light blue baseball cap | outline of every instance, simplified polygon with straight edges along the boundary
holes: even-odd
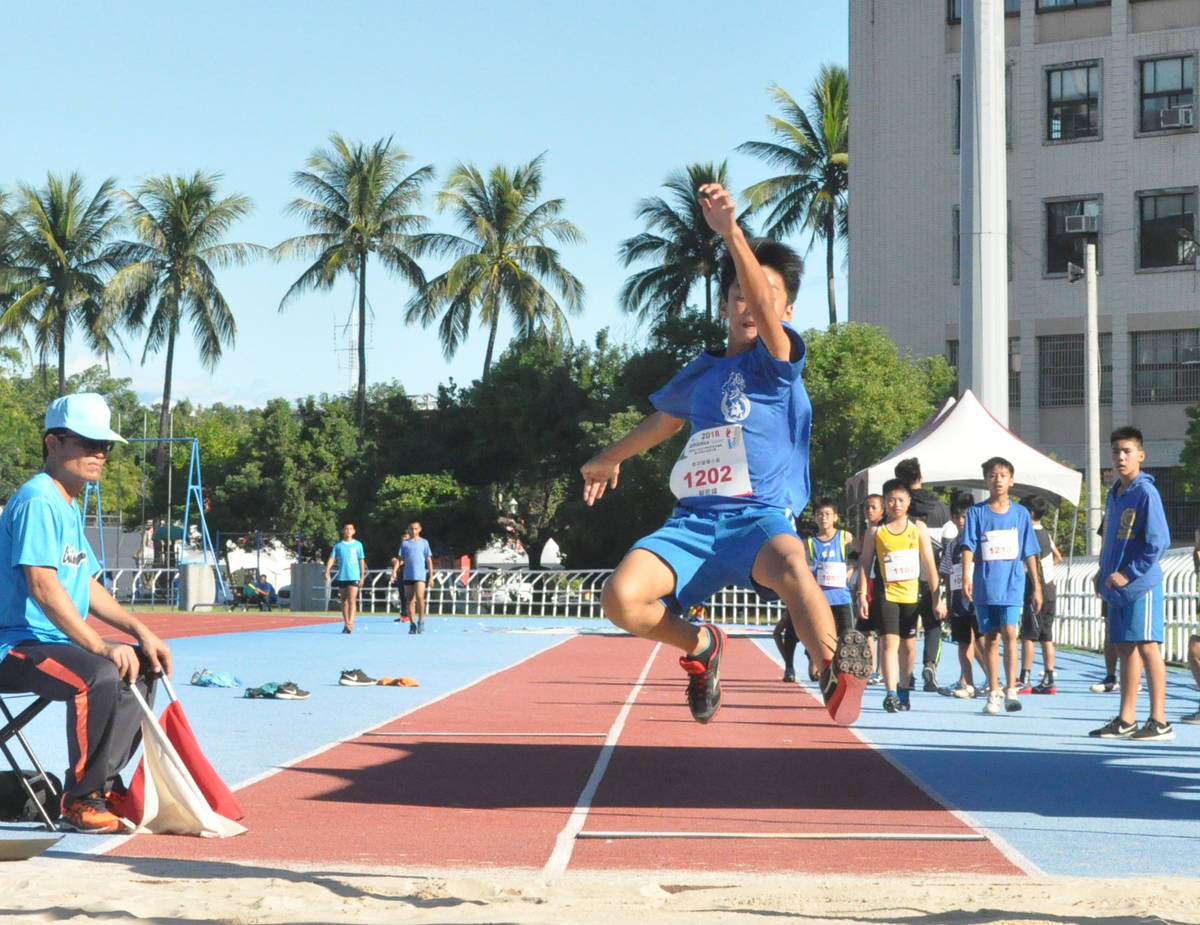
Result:
[[[111,412],[104,398],[100,394],[88,392],[69,395],[58,398],[50,403],[45,416],[45,430],[65,429],[87,439],[116,441],[124,443],[128,442],[111,428]]]

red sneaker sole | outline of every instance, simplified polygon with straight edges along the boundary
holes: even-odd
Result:
[[[852,725],[860,715],[862,699],[868,680],[849,673],[838,674],[836,690],[826,707],[833,721],[840,725]]]

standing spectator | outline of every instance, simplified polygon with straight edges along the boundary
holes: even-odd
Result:
[[[342,527],[342,540],[333,547],[325,568],[325,580],[330,582],[334,567],[338,568],[333,582],[340,590],[342,615],[344,624],[342,634],[352,634],[357,611],[357,595],[365,580],[366,566],[364,549],[360,541],[355,540],[355,526],[348,522]]]
[[[426,613],[426,589],[433,572],[432,554],[429,543],[421,536],[422,525],[415,521],[408,526],[409,538],[403,539],[396,555],[392,561],[392,581],[396,579],[398,571],[403,568],[404,595],[407,611],[411,619],[409,634],[423,633]]]
[[[875,583],[873,594],[878,601],[876,629],[882,641],[881,658],[886,689],[883,705],[886,712],[907,711],[910,707],[911,672],[915,656],[915,641],[918,616],[918,581],[922,566],[931,578],[932,588],[937,589],[937,569],[925,524],[908,518],[909,490],[902,479],[892,479],[883,484],[886,520],[872,531],[871,539],[864,544],[861,570],[868,575],[876,560],[880,561],[882,578]],[[858,594],[860,616],[866,617],[869,613],[865,583],[860,583]],[[939,618],[945,614],[945,604],[938,595],[935,608]]]
[[[66,704],[67,767],[62,802],[62,826],[81,832],[112,833],[124,830],[123,820],[114,812],[109,797],[124,790],[119,773],[139,746],[142,713],[130,685],[152,702],[154,677],[171,670],[171,650],[137,618],[123,609],[97,579],[101,569],[87,540],[76,500],[86,484],[98,482],[115,440],[126,442],[110,428],[110,409],[98,393],[80,393],[55,399],[46,411],[42,470],[19,488],[0,515],[0,568],[6,573],[0,584],[0,688],[7,692],[29,692]],[[106,643],[88,621],[89,615],[136,638],[137,646]]]
[[[923,478],[918,458],[912,457],[900,461],[894,468],[895,477],[905,482],[911,497],[909,512],[910,518],[921,521],[927,526],[936,562],[940,558],[944,545],[943,533],[946,526],[952,524],[949,509],[937,495],[923,488]],[[928,575],[923,573],[919,583],[918,611],[923,635],[923,689],[928,692],[937,691],[936,669],[940,659],[941,639],[940,621],[935,616]]]
[[[832,610],[838,635],[856,627],[851,605],[850,580],[859,555],[857,542],[850,533],[837,527],[838,515],[834,502],[829,498],[820,498],[814,507],[814,517],[818,531],[804,542],[812,571]]]
[[[1165,717],[1166,668],[1161,649],[1164,631],[1162,572],[1159,560],[1170,540],[1163,507],[1152,476],[1140,470],[1145,457],[1142,432],[1130,426],[1115,429],[1110,438],[1114,472],[1118,478],[1107,495],[1105,514],[1105,532],[1097,578],[1097,591],[1108,605],[1108,636],[1117,649],[1121,675],[1121,699],[1119,716],[1089,734],[1101,738],[1127,738],[1140,741],[1167,741],[1175,738],[1174,729]],[[1150,699],[1150,716],[1140,729],[1136,722],[1137,698],[1144,664]]]
[[[983,640],[989,694],[984,713],[997,715],[1002,709],[1013,712],[1021,709],[1016,683],[1018,663],[1018,629],[1025,592],[1022,564],[1034,586],[1032,596],[1034,611],[1041,611],[1042,593],[1037,573],[1037,558],[1040,550],[1028,509],[1010,499],[1009,494],[1016,472],[1010,461],[994,456],[982,464],[983,475],[989,489],[989,500],[974,505],[968,510],[962,534],[963,593],[975,606],[979,633]],[[1005,687],[999,681],[1000,641],[1004,648]]]
[[[397,555],[392,557],[392,569],[390,577],[391,584],[397,587],[400,606],[400,616],[393,620],[397,623],[409,623],[411,618],[410,603],[405,593],[402,580],[397,578],[398,572],[400,547],[398,547]],[[412,537],[411,529],[405,526],[401,536],[401,545]]]
[[[1026,501],[1039,545],[1038,576],[1043,591],[1041,611],[1034,611],[1032,607],[1033,584],[1027,580],[1020,636],[1022,643],[1021,671],[1018,682],[1021,694],[1056,694],[1054,677],[1055,651],[1053,628],[1056,611],[1056,587],[1054,577],[1054,566],[1063,560],[1061,554],[1041,522],[1048,505],[1043,497],[1035,494]],[[1038,685],[1033,686],[1031,680],[1035,643],[1040,643],[1043,655],[1043,676]]]
[[[978,638],[978,626],[973,603],[962,592],[962,530],[965,525],[967,512],[974,503],[971,495],[964,493],[955,497],[950,505],[951,519],[958,531],[955,537],[947,542],[939,566],[939,575],[942,579],[948,598],[947,602],[952,641],[957,644],[960,673],[959,681],[950,692],[955,697],[970,699],[976,697],[976,688],[973,682],[973,663],[977,656],[986,676],[986,670]]]
[[[873,596],[874,581],[879,577],[877,561],[872,567],[870,575],[861,568],[856,570],[855,581],[859,589],[865,588],[868,598],[869,613],[867,617],[859,617],[856,628],[873,640],[870,646],[872,666],[868,684],[883,684],[883,678],[880,668],[882,661],[881,640],[874,628],[877,622],[875,615],[877,603]],[[884,515],[883,495],[873,493],[866,496],[864,511],[866,528],[860,536],[858,544],[860,552],[866,548],[871,536],[871,531],[882,522]]]

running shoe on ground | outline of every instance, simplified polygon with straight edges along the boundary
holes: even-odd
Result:
[[[125,825],[119,816],[110,811],[104,796],[97,791],[85,797],[73,801],[63,812],[59,820],[59,827],[77,832],[96,834],[110,834],[125,831]]]
[[[871,669],[871,653],[868,639],[863,633],[850,628],[841,634],[833,660],[822,672],[820,685],[827,709],[834,722],[843,725],[850,725],[857,719],[861,710],[861,701]]]
[[[1004,693],[1000,690],[990,690],[984,707],[982,712],[986,714],[993,715],[1000,714],[1003,710],[1005,703]]]
[[[1022,706],[1018,698],[1018,687],[1009,687],[1005,693],[1004,700],[1004,706],[1006,711],[1011,712],[1016,712],[1021,710]]]
[[[882,684],[884,680],[882,674],[878,672],[874,672],[868,678],[868,685],[877,685]]]
[[[1200,725],[1200,709],[1197,712],[1184,715],[1179,718],[1179,721],[1186,724],[1195,724]]]
[[[885,697],[882,704],[884,711],[890,713],[894,713],[899,712],[901,708],[901,704],[897,695],[893,693],[889,693]]]
[[[1175,739],[1175,731],[1169,722],[1159,722],[1149,718],[1143,725],[1129,736],[1130,741],[1170,741]]]
[[[341,672],[339,684],[345,686],[365,686],[377,684],[376,679],[371,678],[360,669],[356,669],[350,670],[345,670]]]
[[[1107,677],[1101,681],[1093,684],[1089,688],[1091,692],[1098,693],[1111,693],[1120,691],[1120,684],[1115,678]]]
[[[425,630],[424,623],[423,619],[418,622],[417,627],[418,625],[417,634],[423,634]]]
[[[306,699],[310,696],[310,692],[301,689],[294,683],[289,681],[279,685],[275,693],[275,699],[299,700]]]
[[[1021,689],[1032,686],[1031,679],[1027,673],[1022,672],[1018,677],[1015,687]]]
[[[928,664],[923,667],[923,678],[924,686],[923,688],[925,692],[936,692],[938,689],[936,678],[936,671],[935,666]]]
[[[783,682],[792,683],[796,683],[796,675],[793,668],[786,668],[782,680]]]
[[[721,703],[720,680],[720,663],[725,644],[725,634],[713,624],[703,623],[703,627],[709,632],[709,646],[697,655],[684,655],[680,657],[680,665],[689,675],[686,697],[693,717],[697,722],[707,723],[717,714]]]
[[[900,710],[903,712],[907,712],[911,710],[910,695],[910,689],[899,689],[897,692],[897,696],[900,702]]]
[[[961,683],[952,690],[952,696],[962,699],[973,699],[976,695],[976,689],[973,685]]]
[[[1138,728],[1136,722],[1128,723],[1123,722],[1119,716],[1103,726],[1089,732],[1089,736],[1103,738],[1129,738]]]
[[[352,630],[348,627],[343,627],[342,631],[341,629],[342,634],[351,634]]]
[[[1018,689],[1018,695],[1028,695],[1033,693],[1034,691],[1032,684],[1028,683],[1019,684]]]
[[[1053,677],[1043,677],[1039,684],[1031,689],[1031,693],[1041,695],[1050,695],[1058,693]]]
[[[417,624],[415,623],[410,623],[409,627],[409,631],[408,631],[410,635],[414,635],[418,632],[417,628]]]

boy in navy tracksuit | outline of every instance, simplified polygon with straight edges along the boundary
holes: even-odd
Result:
[[[1097,578],[1097,591],[1107,604],[1108,636],[1117,648],[1121,674],[1121,702],[1119,716],[1089,734],[1095,737],[1167,741],[1176,735],[1165,717],[1166,670],[1161,648],[1164,635],[1163,591],[1160,558],[1170,541],[1163,506],[1152,477],[1139,469],[1145,458],[1142,433],[1132,426],[1116,429],[1110,437],[1115,481],[1106,500],[1104,537]],[[1144,663],[1150,698],[1150,717],[1140,729],[1136,722],[1137,695]]]

